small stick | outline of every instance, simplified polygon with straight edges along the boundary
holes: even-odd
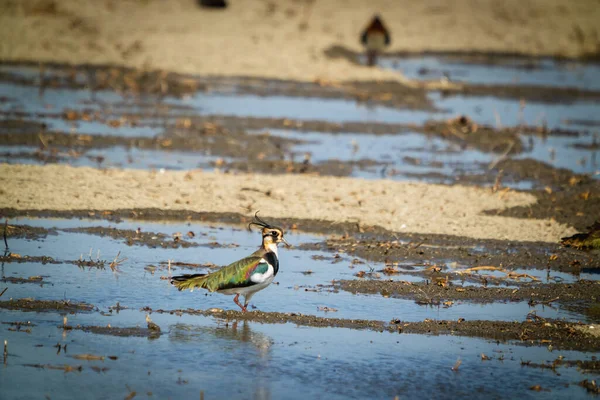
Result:
[[[503,168],[502,170],[501,168],[496,177],[494,185],[492,188],[492,193],[496,193],[499,189],[501,185],[501,182],[504,171]]]
[[[549,304],[560,299],[560,297],[556,297],[556,298],[544,301],[540,301],[541,304]]]
[[[513,272],[505,272],[507,278],[517,279],[524,278],[528,278],[534,281],[538,281],[540,280],[536,277],[528,274],[522,273],[524,274]]]
[[[423,240],[411,246],[412,249],[416,249],[418,248],[425,243],[425,240]]]
[[[45,150],[49,148],[49,147],[42,133],[40,132],[38,135],[39,138],[43,146],[44,151]]]
[[[469,273],[475,271],[487,270],[498,271],[504,271],[503,269],[498,267],[492,266],[477,266],[479,267],[474,267],[468,268],[459,272],[465,273]]]
[[[457,372],[462,362],[460,358],[461,357],[459,357],[453,367],[451,368],[453,372],[454,371]]]
[[[7,287],[3,290],[2,291],[1,293],[0,291],[0,297],[7,291],[8,287]]]
[[[8,250],[7,237],[8,221],[6,218],[4,228],[3,237],[5,245],[6,250]]]
[[[45,65],[41,62],[39,65],[39,81],[40,79],[39,85],[38,94],[41,98],[44,94],[45,88]]]
[[[113,272],[118,272],[118,268],[117,267],[125,261],[128,259],[125,257],[121,259],[119,259],[120,254],[120,250],[111,264],[109,266]]]
[[[496,127],[497,129],[501,129],[502,127],[501,119],[500,116],[495,107],[494,108],[494,112],[496,123]]]
[[[494,169],[498,163],[505,159],[508,155],[514,146],[515,145],[515,141],[511,141],[503,153],[491,163],[490,163],[488,167],[488,171]]]

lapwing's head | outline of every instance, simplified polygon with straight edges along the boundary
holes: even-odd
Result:
[[[248,227],[250,230],[252,225],[259,226],[257,227],[261,228],[263,240],[263,245],[266,246],[273,243],[278,244],[282,242],[288,246],[291,245],[284,239],[284,233],[283,229],[269,224],[260,218],[257,211],[252,222],[249,223]]]

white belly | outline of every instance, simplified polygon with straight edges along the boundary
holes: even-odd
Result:
[[[380,32],[371,32],[367,36],[366,48],[371,51],[383,52],[386,46],[385,39],[385,35]]]
[[[218,290],[218,293],[229,295],[234,294],[239,294],[245,296],[249,294],[253,294],[265,288],[271,284],[275,276],[270,276],[264,281],[251,286],[242,287],[238,288],[229,288],[231,289]]]

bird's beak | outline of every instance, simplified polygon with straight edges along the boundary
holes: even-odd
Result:
[[[293,246],[287,242],[283,237],[281,237],[281,241],[286,245],[286,247],[290,248]]]

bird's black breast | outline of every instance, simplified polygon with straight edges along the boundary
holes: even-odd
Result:
[[[278,274],[279,266],[278,258],[276,254],[272,252],[268,252],[264,255],[264,259],[273,267],[274,271],[274,275]]]

